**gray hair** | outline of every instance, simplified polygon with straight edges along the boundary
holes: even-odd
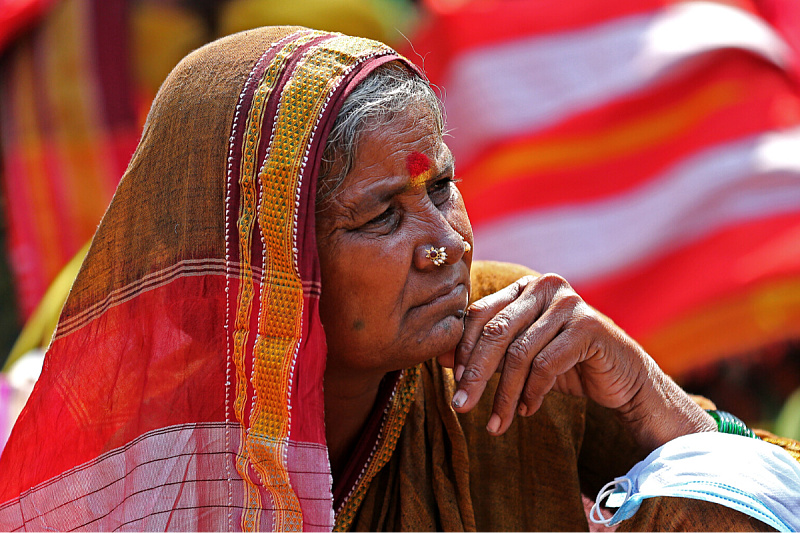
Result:
[[[323,152],[317,190],[317,205],[334,195],[353,166],[359,141],[364,132],[374,131],[387,124],[398,114],[411,107],[420,105],[427,106],[435,120],[438,135],[442,137],[444,130],[444,117],[441,102],[427,80],[422,78],[401,64],[394,62],[390,62],[375,69],[347,96],[337,116]]]

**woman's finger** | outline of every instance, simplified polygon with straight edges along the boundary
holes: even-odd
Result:
[[[501,376],[495,394],[492,414],[487,425],[487,429],[494,434],[502,434],[508,429],[516,411],[523,415],[527,415],[528,409],[524,402],[520,401],[522,393],[527,381],[531,367],[540,351],[552,341],[561,331],[564,319],[560,310],[549,307],[537,320],[511,342],[505,352]]]
[[[493,373],[505,364],[506,351],[516,337],[538,319],[540,315],[549,305],[554,295],[562,288],[569,285],[560,277],[549,273],[538,278],[526,276],[502,291],[504,294],[497,298],[488,300],[490,304],[507,301],[512,295],[517,294],[515,298],[487,321],[483,315],[475,322],[484,324],[476,336],[474,329],[476,324],[470,324],[470,336],[464,344],[472,350],[461,352],[460,357],[466,357],[466,363],[461,363],[464,367],[457,367],[456,374],[459,379],[453,402],[454,407],[461,412],[470,411],[478,401]],[[490,420],[489,427],[493,433],[499,427],[498,418],[494,417]],[[486,307],[493,311],[497,307]],[[472,339],[477,336],[474,345]]]
[[[558,378],[572,369],[579,361],[580,350],[576,348],[570,335],[562,334],[557,336],[538,353],[532,364],[522,393],[521,402],[526,408],[525,416],[529,416],[537,411],[540,407],[546,394],[553,388]]]
[[[454,406],[463,412],[472,409],[483,393],[488,381],[504,362],[507,348],[513,341],[530,323],[525,311],[532,304],[524,305],[519,304],[521,300],[528,300],[523,293],[520,297],[502,309],[485,324],[468,360],[464,370],[460,375],[453,401]]]
[[[565,374],[588,357],[596,331],[593,326],[595,322],[585,302],[567,284],[554,298],[549,311],[554,317],[558,317],[557,322],[560,329],[539,352],[531,366],[521,401],[525,408],[525,415],[529,416],[538,410],[545,396],[553,387],[559,377]],[[569,384],[572,389],[577,385],[572,379]]]
[[[460,381],[465,368],[480,336],[488,322],[510,303],[517,299],[528,284],[536,278],[533,276],[524,276],[508,286],[475,302],[468,307],[465,322],[464,332],[455,353],[454,366],[454,373],[456,381]]]

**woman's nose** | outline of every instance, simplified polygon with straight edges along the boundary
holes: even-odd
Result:
[[[446,265],[451,265],[459,262],[465,254],[471,252],[471,246],[460,233],[451,228],[446,234],[440,233],[439,240],[432,237],[421,240],[420,244],[416,247],[414,261],[416,266],[421,270],[431,270],[442,267]]]

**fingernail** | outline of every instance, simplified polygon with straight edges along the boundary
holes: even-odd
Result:
[[[458,365],[456,368],[455,375],[455,379],[458,383],[460,381],[462,376],[465,369],[464,365]]]
[[[518,411],[519,415],[524,416],[525,416],[527,412],[527,408],[525,404],[524,403],[520,403],[518,406]]]
[[[454,395],[452,402],[454,407],[459,408],[464,405],[467,399],[467,393],[463,390],[458,390]]]
[[[501,423],[501,418],[496,414],[492,414],[486,427],[489,432],[493,433],[497,433],[500,427]]]

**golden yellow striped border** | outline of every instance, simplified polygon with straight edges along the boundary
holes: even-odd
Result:
[[[250,334],[249,325],[254,293],[251,251],[253,229],[256,215],[256,178],[259,170],[257,164],[258,149],[262,139],[262,123],[267,103],[287,62],[298,48],[319,37],[320,33],[309,33],[285,43],[277,52],[254,92],[253,99],[248,112],[242,148],[239,183],[240,202],[237,226],[239,238],[239,253],[242,269],[240,277],[235,327],[233,335],[234,343],[233,360],[236,373],[236,395],[234,405],[235,419],[241,423],[240,447],[236,460],[237,471],[245,482],[246,496],[241,526],[244,531],[255,531],[258,527],[262,505],[258,489],[251,479],[249,471],[252,461],[244,428],[248,426],[245,417],[245,407],[247,399],[247,380],[245,362],[245,344]]]
[[[273,530],[300,530],[304,526],[300,503],[290,483],[286,462],[289,431],[292,374],[301,337],[303,305],[303,284],[298,273],[296,242],[298,197],[310,146],[320,119],[344,75],[363,59],[391,52],[389,48],[370,40],[336,35],[323,40],[321,32],[304,32],[281,44],[259,83],[248,110],[239,171],[240,204],[237,223],[241,270],[233,336],[232,362],[235,368],[235,390],[234,413],[242,428],[242,443],[235,464],[247,487],[241,527],[251,531],[258,528],[263,504],[250,472],[255,471],[272,499],[271,513]],[[246,348],[250,334],[249,325],[254,303],[258,306],[258,333],[254,344],[251,382],[253,389],[252,408],[249,420],[245,420],[247,403]],[[251,251],[256,215],[263,247],[263,282],[260,294],[255,302]],[[258,149],[265,141],[267,133],[261,131],[267,103],[279,98],[264,165],[257,169]],[[307,46],[279,95],[274,93],[287,65]]]

